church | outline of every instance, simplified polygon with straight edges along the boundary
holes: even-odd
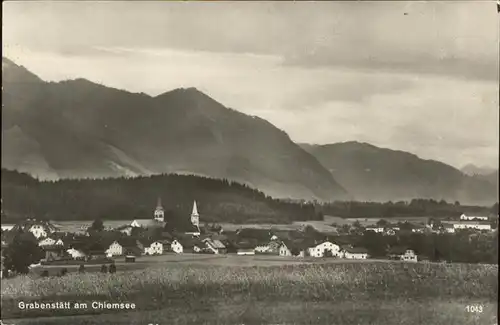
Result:
[[[198,213],[196,201],[194,201],[193,204],[191,216],[191,219],[192,229],[189,229],[186,233],[194,236],[198,236],[201,234],[199,226],[199,215]]]
[[[185,229],[185,234],[189,235],[198,236],[201,234],[199,226],[199,215],[196,201],[193,202],[192,212],[190,218],[191,223],[187,229]],[[165,220],[165,212],[161,202],[161,198],[158,198],[157,206],[154,211],[154,220],[158,222],[164,223],[168,223],[168,220]]]
[[[158,198],[157,206],[156,207],[154,213],[154,220],[161,222],[164,222],[164,210],[161,202],[161,198]]]

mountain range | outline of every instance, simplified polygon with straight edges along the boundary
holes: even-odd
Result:
[[[471,176],[476,175],[484,175],[484,176],[493,174],[497,171],[493,168],[491,168],[484,166],[477,166],[473,164],[467,164],[460,169],[463,173]]]
[[[382,201],[409,200],[413,198],[443,199],[452,202],[457,200],[463,203],[488,205],[498,200],[498,170],[495,175],[470,176],[451,166],[435,160],[424,160],[413,154],[406,152],[377,147],[367,143],[351,142],[345,142],[336,144],[320,145],[301,144],[301,146],[319,160],[331,173],[335,179],[359,200],[366,201]]]
[[[2,58],[2,167],[27,172],[42,179],[79,178],[149,175],[163,173],[180,173],[231,179],[261,190],[274,197],[298,199],[339,200],[349,198],[349,194],[316,159],[291,140],[287,134],[261,118],[247,115],[226,107],[194,88],[172,90],[155,97],[111,88],[82,79],[54,82],[46,82],[23,67],[6,58]]]
[[[388,201],[422,198],[444,199],[474,204],[490,204],[497,201],[498,186],[494,176],[470,176],[455,168],[437,161],[425,160],[406,152],[380,148],[364,143],[350,142],[327,145],[295,144],[287,134],[260,117],[246,115],[223,105],[195,88],[178,89],[154,96],[111,88],[83,79],[54,82],[46,82],[23,67],[2,57],[2,168],[14,169],[34,175],[41,179],[84,178],[149,175],[165,173],[190,174],[234,180],[260,190],[273,197],[324,201],[345,200]]]

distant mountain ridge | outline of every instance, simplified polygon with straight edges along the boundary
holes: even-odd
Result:
[[[468,164],[466,165],[460,169],[463,173],[470,176],[479,175],[484,175],[482,176],[490,175],[496,171],[498,171],[493,168],[486,167],[484,166],[480,166],[480,167],[473,164]]]
[[[376,147],[370,144],[350,141],[342,143],[319,145],[302,144],[301,146],[317,158],[332,174],[337,181],[359,200],[374,201],[385,201],[408,200],[415,198],[423,198],[444,199],[448,201],[459,201],[463,203],[491,205],[498,200],[498,182],[478,177],[474,177],[466,175],[456,168],[434,160],[424,160],[413,154],[406,152]]]
[[[326,201],[345,199],[351,197],[315,158],[289,139],[287,134],[263,119],[252,117],[225,107],[205,94],[194,88],[178,89],[153,97],[140,93],[132,93],[96,84],[84,79],[78,79],[59,82],[45,82],[26,69],[3,57],[2,62],[2,167],[27,172],[43,179],[131,176],[171,173],[195,174],[238,181],[259,189],[270,195],[281,198],[314,199]]]

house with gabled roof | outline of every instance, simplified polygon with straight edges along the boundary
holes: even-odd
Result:
[[[19,230],[31,232],[37,239],[41,238],[46,237],[56,231],[57,231],[57,227],[47,221],[32,219],[28,219],[18,223],[11,229],[14,230],[19,231]]]
[[[457,221],[453,223],[453,224],[455,231],[460,230],[466,229],[481,230],[491,231],[491,224],[487,221],[471,221],[468,220],[464,221]]]
[[[118,256],[123,255],[123,246],[116,240],[112,242],[105,251],[107,256],[109,257],[114,256]]]
[[[195,237],[183,236],[184,237],[181,236],[173,240],[171,244],[171,250],[174,252],[179,254],[182,253],[202,252],[206,247],[205,243],[204,243],[199,239]]]
[[[365,228],[365,231],[372,231],[376,233],[384,233],[384,227],[376,226],[370,226]]]
[[[64,247],[63,247],[59,245],[50,245],[48,246],[44,246],[42,247],[45,253],[45,257],[44,260],[47,261],[52,261],[61,259],[68,255]]]
[[[416,262],[418,261],[418,257],[414,250],[408,248],[403,246],[394,246],[396,247],[391,247],[388,253],[389,257],[392,259],[394,259],[409,262]]]
[[[236,251],[237,255],[243,256],[246,255],[255,255],[255,245],[254,245],[250,242],[237,242],[239,243],[235,243]]]
[[[274,254],[278,255],[279,253],[279,249],[281,245],[281,241],[277,240],[272,240],[266,243],[262,243],[258,244],[255,248],[255,252],[257,253],[264,254]]]
[[[350,245],[349,245],[342,247],[341,253],[341,257],[347,259],[367,259],[368,257],[368,250],[362,247],[354,247]]]
[[[164,246],[162,242],[159,240],[157,240],[149,238],[145,238],[140,240],[144,248],[144,255],[159,255],[163,254],[164,250]]]
[[[442,223],[442,225],[441,232],[448,233],[455,233],[455,228],[453,224],[449,223]]]
[[[306,250],[310,247],[311,243],[310,241],[304,240],[297,240],[293,241],[289,240],[283,240],[281,243],[279,250],[279,255],[282,256],[295,256],[304,257],[306,254]]]
[[[487,216],[468,216],[464,214],[462,214],[459,219],[459,220],[466,221],[488,221],[489,219],[489,217]]]
[[[304,243],[304,245],[307,245],[307,252],[309,256],[316,257],[323,257],[327,255],[338,257],[340,256],[340,246],[329,241],[314,241],[314,243],[312,242],[308,243]]]
[[[201,241],[206,244],[206,246],[209,250],[215,254],[222,254],[226,253],[226,247],[220,240],[216,239],[208,238],[206,238]]]
[[[47,246],[51,246],[55,245],[56,242],[57,241],[50,237],[46,237],[42,239],[38,242],[38,244],[40,247]]]

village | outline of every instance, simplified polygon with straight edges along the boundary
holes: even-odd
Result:
[[[431,220],[427,223],[403,222],[392,224],[384,220],[379,220],[376,225],[364,227],[357,220],[350,226],[341,226],[337,233],[322,233],[309,226],[296,230],[240,228],[236,231],[225,231],[219,226],[200,226],[200,217],[196,201],[193,204],[189,222],[181,229],[175,229],[170,226],[159,198],[151,219],[138,219],[118,227],[106,229],[101,221],[96,221],[87,229],[80,233],[62,232],[50,222],[31,219],[18,223],[10,229],[2,229],[2,276],[4,272],[4,251],[21,234],[25,240],[34,241],[44,251],[44,256],[39,263],[31,266],[60,265],[110,264],[116,261],[133,262],[142,256],[158,256],[172,254],[201,254],[249,256],[262,255],[281,257],[314,258],[328,258],[352,260],[363,260],[380,257],[369,254],[369,247],[364,247],[342,239],[342,234],[367,235],[371,233],[384,236],[396,236],[401,233],[412,234],[451,234],[467,230],[471,235],[491,232],[492,228],[488,216],[468,216],[463,214],[456,220]],[[416,247],[395,245],[387,248],[383,258],[408,262],[427,261],[429,257],[417,254]]]

